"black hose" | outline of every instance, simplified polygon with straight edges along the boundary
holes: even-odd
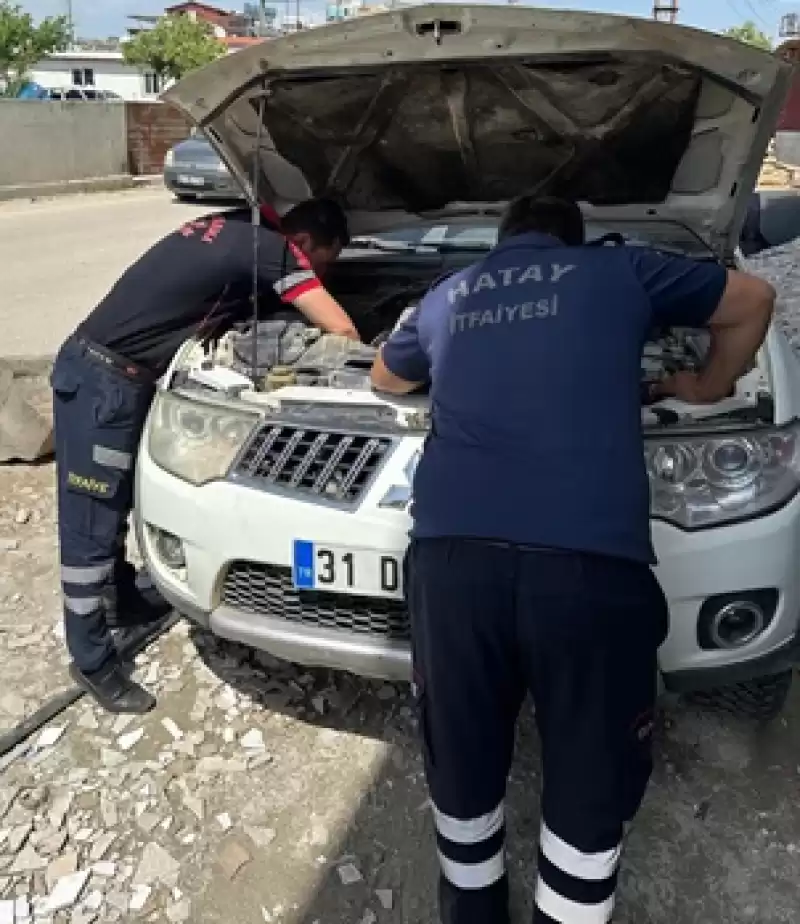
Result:
[[[53,696],[34,713],[8,732],[0,734],[0,759],[11,752],[38,730],[81,698],[86,691],[76,685]],[[175,625],[179,618],[176,613],[172,613],[157,623],[132,629],[127,633],[125,643],[119,647],[120,658],[124,661],[132,659]]]

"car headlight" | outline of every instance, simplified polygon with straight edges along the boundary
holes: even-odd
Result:
[[[173,150],[169,150],[165,156],[164,165],[166,167],[173,167],[175,162],[175,155]]]
[[[195,485],[200,485],[225,476],[236,456],[260,419],[259,415],[236,411],[180,397],[172,393],[162,392],[156,398],[151,413],[149,428],[148,450],[153,461],[171,474]]]
[[[759,432],[645,441],[645,455],[650,485],[652,518],[666,521],[684,529],[698,529],[751,518],[770,512],[788,502],[800,490],[800,424],[783,428]]]

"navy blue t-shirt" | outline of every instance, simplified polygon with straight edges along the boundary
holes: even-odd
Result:
[[[649,486],[644,462],[640,402],[641,355],[648,331],[655,325],[703,327],[717,308],[726,284],[726,269],[714,263],[701,263],[639,247],[568,247],[546,234],[522,234],[503,241],[481,262],[448,278],[429,293],[383,346],[383,360],[390,371],[409,382],[431,382],[432,428],[414,479],[414,535],[419,538],[450,536],[481,538],[604,554],[649,563],[655,562],[649,530]]]

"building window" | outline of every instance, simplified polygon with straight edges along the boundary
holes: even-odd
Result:
[[[94,86],[95,82],[94,68],[76,68],[72,70],[72,83],[76,86]]]
[[[145,93],[148,95],[157,95],[163,90],[161,79],[158,74],[152,72],[148,72],[144,74],[145,82]]]

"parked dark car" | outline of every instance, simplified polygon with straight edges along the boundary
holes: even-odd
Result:
[[[741,250],[745,256],[751,256],[763,250],[787,243],[800,237],[800,192],[793,190],[760,190],[752,194],[740,240]]]
[[[111,91],[88,87],[57,87],[59,88],[48,88],[46,99],[53,101],[82,101],[119,102],[123,101],[121,96]]]
[[[180,201],[193,201],[201,199],[237,200],[243,198],[241,189],[203,134],[193,134],[192,136],[174,146],[167,154],[164,165],[164,184]]]

